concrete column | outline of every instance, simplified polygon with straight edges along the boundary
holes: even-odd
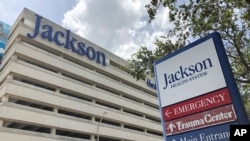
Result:
[[[124,127],[124,123],[121,123],[120,125],[123,129]]]
[[[95,116],[91,116],[91,120],[94,124],[95,122]]]
[[[3,127],[3,120],[0,119],[0,127]]]
[[[11,72],[9,75],[8,73],[7,80],[12,80],[13,78],[13,74]]]
[[[53,108],[53,112],[58,113],[58,109],[59,108],[55,107]]]
[[[8,95],[4,95],[2,98],[2,102],[8,102],[9,98],[9,96]]]
[[[56,88],[56,93],[60,93],[60,89],[58,88]]]
[[[54,135],[56,134],[56,128],[55,127],[51,128],[51,129],[50,133]]]
[[[90,139],[90,141],[96,141],[95,136],[94,134],[91,134]]]
[[[63,73],[61,71],[57,71],[59,72],[57,73],[61,75]]]
[[[12,60],[16,60],[17,58],[18,57],[14,55],[11,57]]]
[[[54,135],[56,135],[56,128],[54,126],[52,129],[51,127],[50,133]],[[54,107],[53,110],[54,113],[58,113],[58,108],[56,107]]]

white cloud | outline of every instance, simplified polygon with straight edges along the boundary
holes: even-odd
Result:
[[[155,47],[154,42],[156,38],[167,33],[168,30],[174,26],[169,23],[168,14],[168,8],[161,8],[152,23],[148,24],[148,15],[145,6],[150,0],[143,1],[141,0],[128,0],[124,1],[118,0],[104,0],[100,1],[94,0],[79,0],[68,2],[64,0],[60,3],[56,2],[51,2],[48,6],[49,0],[38,1],[16,0],[1,0],[0,9],[0,20],[1,20],[12,25],[24,6],[59,24],[61,19],[61,14],[65,12],[63,20],[62,19],[63,26],[69,29],[87,39],[125,59],[128,59],[134,53],[135,53],[140,46],[145,46],[153,50]],[[54,9],[58,7],[61,9]],[[47,10],[44,10],[45,6]]]
[[[163,35],[169,29],[171,25],[168,21],[168,8],[163,8],[157,16],[155,20],[149,25],[147,12],[144,5],[150,1],[132,0],[121,1],[119,0],[109,0],[101,1],[85,0],[83,1],[79,0],[77,4],[70,10],[64,14],[63,26],[70,29],[74,32],[89,40],[106,49],[125,59],[129,59],[132,54],[136,52],[138,48],[142,45],[146,46],[150,49],[154,49],[155,45],[153,43],[156,37]]]
[[[171,28],[173,28],[173,23],[170,23],[169,20],[169,10],[170,9],[166,8],[161,7],[152,23],[153,28],[159,30],[167,30]]]

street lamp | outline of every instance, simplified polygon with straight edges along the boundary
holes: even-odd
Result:
[[[107,112],[104,112],[101,117],[97,127],[97,141],[99,141],[99,128],[103,118],[106,113],[107,115]]]

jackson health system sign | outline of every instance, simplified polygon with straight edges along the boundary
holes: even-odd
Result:
[[[230,124],[248,124],[248,119],[235,82],[220,36],[220,34],[215,32],[183,48],[156,61],[154,65],[155,70],[158,94],[160,105],[162,118],[163,130],[165,134],[165,140],[170,141],[228,141],[230,136]]]

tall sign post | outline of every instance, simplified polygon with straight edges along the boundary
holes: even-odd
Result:
[[[234,124],[249,124],[244,106],[241,100],[240,94],[233,76],[227,56],[219,33],[216,32],[198,40],[183,48],[156,61],[154,65],[155,71],[158,94],[162,118],[162,122],[165,140],[170,141],[210,141],[214,140],[219,141],[228,141],[230,137],[229,125]]]

